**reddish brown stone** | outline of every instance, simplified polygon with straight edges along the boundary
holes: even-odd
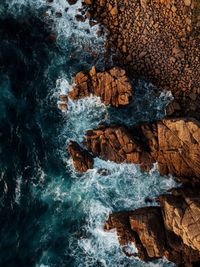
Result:
[[[177,177],[194,177],[199,178],[200,176],[200,125],[198,121],[191,119],[170,119],[166,120],[163,120],[158,123],[158,143],[159,147],[158,156],[158,165],[161,175],[171,174]]]
[[[104,126],[100,126],[97,130],[91,130],[86,133],[86,138],[85,142],[86,146],[90,152],[94,155],[99,157],[105,160],[116,161],[114,162],[120,163],[124,162],[129,163],[142,164],[143,169],[149,169],[154,161],[153,157],[151,156],[149,152],[142,147],[142,144],[136,140],[134,135],[132,135],[131,131],[127,128],[123,126],[114,126],[108,127]]]
[[[126,75],[124,70],[116,67],[104,72],[97,72],[94,66],[87,75],[86,73],[80,72],[75,76],[74,81],[74,85],[72,89],[69,93],[69,97],[74,100],[76,100],[88,96],[92,94],[101,98],[102,102],[106,104],[104,105],[121,106],[128,105],[132,97],[132,87]]]
[[[89,169],[92,169],[93,167],[94,161],[92,155],[88,153],[88,151],[80,147],[80,146],[78,143],[71,141],[68,146],[68,151],[70,154],[72,158],[75,169],[80,172],[85,172]]]
[[[117,212],[117,213],[110,214],[109,218],[105,224],[105,230],[107,231],[114,228],[116,229],[119,242],[122,246],[132,243],[134,243],[138,251],[138,257],[143,260],[147,261],[161,258],[165,256],[168,260],[172,261],[179,266],[198,266],[200,259],[200,251],[199,244],[200,228],[199,224],[200,212],[200,200],[198,196],[198,189],[177,189],[172,191],[172,194],[166,195],[160,197],[161,207],[147,207],[138,209],[134,211]]]

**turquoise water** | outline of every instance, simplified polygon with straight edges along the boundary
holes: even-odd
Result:
[[[57,107],[58,98],[60,93],[69,89],[74,74],[81,69],[88,69],[92,64],[96,64],[101,68],[104,60],[103,38],[97,38],[96,33],[98,27],[91,29],[88,23],[78,23],[74,18],[81,1],[64,12],[68,5],[65,0],[57,0],[46,10],[46,1],[40,0],[15,0],[10,1],[0,1],[0,124],[1,128],[0,137],[1,142],[0,153],[1,158],[0,201],[0,231],[1,235],[0,252],[0,266],[19,267],[29,267],[33,266],[42,267],[74,267],[153,266],[173,266],[164,259],[153,263],[145,263],[134,257],[130,258],[126,257],[119,246],[115,231],[108,233],[103,232],[103,225],[110,212],[114,211],[134,209],[146,205],[145,197],[154,197],[172,187],[174,183],[172,178],[160,177],[155,166],[149,174],[142,173],[137,166],[129,164],[116,164],[95,158],[95,168],[82,175],[76,173],[73,168],[71,160],[66,152],[66,144],[72,139],[81,142],[85,131],[97,126],[102,120],[109,123],[120,122],[130,126],[139,121],[146,121],[164,117],[164,107],[171,97],[169,92],[156,97],[152,91],[152,85],[140,80],[135,83],[135,98],[132,106],[124,109],[116,110],[104,106],[98,98],[91,97],[75,102],[70,102],[66,113],[62,113]],[[52,32],[57,35],[56,43],[49,42],[48,37]],[[108,171],[106,176],[101,175],[98,170],[106,167]],[[56,18],[55,11],[64,13],[61,18]],[[135,250],[131,244],[130,249]]]

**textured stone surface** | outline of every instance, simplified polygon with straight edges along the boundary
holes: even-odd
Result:
[[[129,0],[118,0],[114,1],[106,0],[87,1],[91,15],[91,19],[95,19],[105,26],[107,30],[107,45],[114,52],[113,61],[114,64],[122,66],[127,69],[130,77],[140,77],[149,80],[159,88],[171,90],[175,99],[179,104],[180,109],[173,109],[173,106],[169,108],[171,115],[175,114],[179,116],[190,114],[190,116],[200,117],[200,78],[199,74],[200,62],[200,5],[198,0],[183,0],[179,1],[159,0],[152,1],[148,0],[135,1]]]
[[[89,169],[92,169],[93,167],[93,159],[92,155],[89,154],[87,150],[82,149],[78,143],[71,141],[68,146],[68,151],[72,158],[75,169],[80,172],[85,172]]]
[[[107,126],[103,125],[96,129],[88,131],[86,134],[85,143],[88,149],[93,155],[98,156],[105,160],[114,161],[118,163],[126,162],[131,163],[140,164],[142,168],[147,170],[151,167],[153,162],[158,162],[158,168],[161,175],[171,174],[182,179],[198,181],[200,176],[200,129],[198,121],[191,119],[165,119],[153,124],[144,123],[129,129],[123,126]]]
[[[166,251],[165,236],[164,228],[161,211],[160,207],[149,207],[148,210],[146,208],[142,208],[137,210],[130,216],[129,217],[131,228],[134,231],[138,234],[140,240],[144,247],[149,258],[158,258],[163,256],[165,249]]]
[[[137,137],[130,130],[123,126],[115,126],[107,127],[103,125],[95,130],[91,130],[86,133],[86,137],[85,144],[88,149],[93,155],[98,156],[103,159],[106,160],[114,161],[118,163],[126,162],[129,163],[142,164],[142,168],[149,169],[154,161],[154,159],[144,146],[140,143],[140,139],[136,139]]]
[[[84,72],[80,72],[75,76],[74,81],[74,85],[72,89],[68,94],[71,99],[76,100],[88,96],[92,94],[100,97],[102,101],[105,105],[110,105],[118,107],[119,106],[123,106],[128,105],[132,97],[132,87],[126,75],[124,70],[116,67],[104,72],[97,72],[94,66],[87,75]]]
[[[159,148],[158,157],[158,164],[161,175],[164,175],[169,173],[175,176],[179,177],[183,176],[188,177],[195,177],[200,178],[200,124],[196,120],[188,119],[172,119],[170,120],[163,120],[158,123],[158,144]]]
[[[136,211],[119,212],[111,214],[105,225],[105,229],[108,230],[115,228],[121,245],[125,245],[132,242],[137,248],[139,257],[143,260],[147,261],[164,257],[177,264],[177,266],[198,266],[200,259],[199,237],[200,231],[199,223],[200,219],[200,202],[198,194],[198,189],[182,189],[176,189],[172,191],[172,194],[160,196],[161,207],[146,207],[135,210]]]
[[[161,197],[161,204],[163,211],[164,219],[166,227],[168,230],[174,233],[178,236],[182,238],[184,244],[191,247],[192,249],[200,251],[200,198],[198,192],[194,190],[179,190],[175,191],[173,195],[166,195]]]

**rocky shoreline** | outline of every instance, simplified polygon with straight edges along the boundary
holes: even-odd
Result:
[[[128,105],[134,97],[134,90],[132,80],[140,78],[151,82],[160,89],[171,91],[174,99],[166,109],[166,118],[148,123],[142,123],[128,127],[121,125],[109,125],[101,124],[98,128],[87,131],[83,143],[79,144],[72,141],[67,148],[77,171],[84,172],[93,167],[95,157],[120,163],[130,163],[139,164],[143,171],[149,171],[152,167],[153,163],[157,163],[161,175],[171,175],[179,182],[181,186],[158,198],[159,206],[150,206],[131,211],[123,211],[111,214],[105,224],[105,231],[116,229],[119,241],[126,255],[132,256],[126,249],[127,244],[135,243],[138,252],[133,255],[145,261],[155,260],[164,257],[173,262],[178,266],[200,266],[200,260],[200,130],[200,77],[199,73],[200,65],[200,5],[198,1],[184,0],[179,1],[165,0],[142,0],[138,1],[106,0],[85,0],[82,6],[87,7],[84,17],[90,19],[91,25],[97,21],[103,26],[107,34],[106,44],[108,52],[112,50],[113,67],[105,65],[105,71],[98,71],[94,66],[88,73],[80,72],[74,77],[74,85],[68,95],[60,96],[61,103],[60,108],[66,111],[68,99],[76,100],[93,94],[100,97],[102,102],[106,105],[110,105],[116,108]]]

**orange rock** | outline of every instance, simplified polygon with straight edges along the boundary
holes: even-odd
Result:
[[[68,95],[71,99],[76,100],[90,95],[91,94],[95,95],[101,98],[102,102],[106,105],[119,106],[124,106],[129,104],[132,98],[132,87],[126,75],[124,70],[116,67],[104,72],[97,72],[94,65],[87,75],[86,73],[80,72],[75,76],[74,81],[75,84],[71,90]]]

